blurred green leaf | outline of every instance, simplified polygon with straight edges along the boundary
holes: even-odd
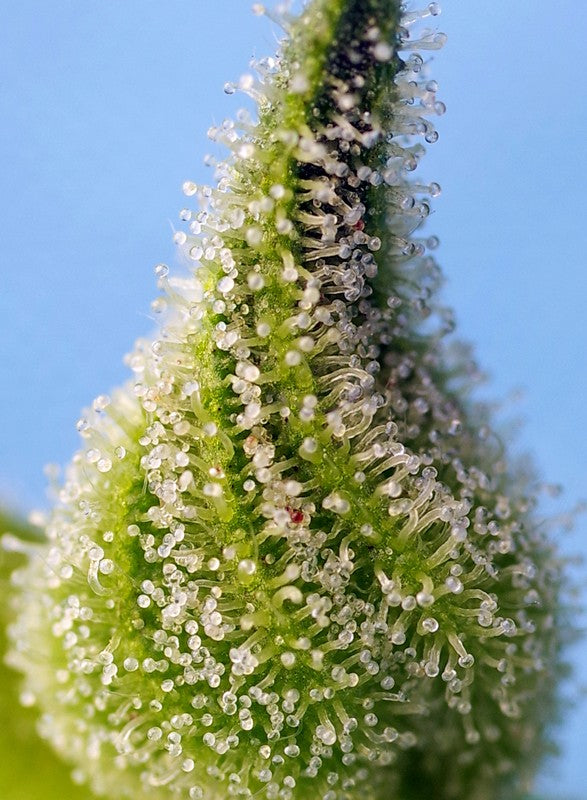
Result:
[[[0,800],[92,800],[92,796],[88,789],[74,784],[70,776],[70,770],[37,735],[35,726],[37,715],[34,709],[23,708],[19,702],[19,675],[4,664],[7,644],[6,629],[11,612],[8,600],[10,591],[10,575],[25,559],[20,553],[6,552],[0,547]],[[32,527],[0,510],[0,534],[9,533],[25,541],[39,540],[39,534]]]

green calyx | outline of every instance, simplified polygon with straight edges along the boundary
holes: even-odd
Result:
[[[559,564],[535,523],[525,490],[508,471],[499,443],[466,395],[472,369],[443,342],[451,320],[432,300],[439,270],[429,252],[436,242],[416,235],[439,188],[410,178],[424,150],[416,138],[437,139],[429,117],[444,110],[415,50],[441,47],[443,34],[417,31],[421,18],[437,14],[436,3],[420,13],[404,12],[395,0],[314,0],[297,19],[283,18],[288,35],[277,59],[263,59],[238,85],[258,102],[258,122],[244,114],[210,132],[232,150],[213,190],[185,183],[184,192],[199,202],[181,213],[187,227],[175,237],[192,267],[186,278],[170,277],[164,264],[157,267],[164,321],[156,342],[139,342],[129,361],[135,379],[111,398],[99,397],[79,426],[85,446],[74,458],[47,528],[48,541],[18,574],[10,662],[25,673],[25,692],[41,708],[40,731],[93,789],[112,798],[219,800],[227,797],[340,800],[426,797],[492,799],[532,769],[541,752],[558,657]]]

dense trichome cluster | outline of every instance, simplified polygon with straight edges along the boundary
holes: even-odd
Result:
[[[533,520],[529,502],[505,463],[500,442],[465,396],[475,368],[443,343],[452,318],[432,304],[439,271],[429,252],[437,242],[416,235],[440,187],[410,178],[428,142],[438,138],[430,118],[445,111],[419,52],[441,47],[445,35],[423,27],[439,13],[436,2],[414,13],[392,0],[312,0],[298,18],[280,14],[287,36],[277,57],[260,60],[235,86],[257,101],[258,120],[243,112],[210,132],[231,150],[213,189],[184,184],[191,201],[176,241],[192,265],[188,278],[171,277],[165,264],[157,267],[164,319],[156,341],[139,343],[129,360],[135,380],[111,398],[101,396],[78,426],[85,446],[74,458],[47,526],[48,542],[17,576],[18,598],[11,659],[25,674],[24,700],[40,705],[40,731],[99,794],[144,800],[223,800],[227,798],[346,800],[496,798],[503,783],[539,754],[556,659],[557,563]]]

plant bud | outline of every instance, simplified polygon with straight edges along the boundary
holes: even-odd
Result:
[[[146,800],[224,800],[231,797],[270,800],[383,800],[389,797],[494,798],[518,776],[531,772],[541,751],[558,665],[560,567],[532,512],[528,486],[509,469],[501,443],[467,393],[478,375],[468,356],[444,341],[452,319],[434,300],[440,272],[430,252],[438,241],[418,234],[441,187],[422,184],[413,174],[424,152],[423,143],[437,140],[433,117],[445,111],[420,54],[443,46],[445,34],[423,28],[422,20],[440,13],[437,2],[410,13],[396,0],[312,0],[296,19],[285,10],[276,12],[287,34],[276,57],[263,59],[226,92],[244,91],[257,104],[258,120],[243,112],[208,133],[230,149],[213,189],[185,182],[186,206],[175,241],[192,268],[182,279],[156,266],[162,323],[155,341],[140,341],[128,361],[134,377],[125,388],[97,399],[80,428],[84,447],[74,456],[47,527],[48,541],[18,574],[10,661],[24,673],[24,692],[39,705],[41,733],[99,795]]]

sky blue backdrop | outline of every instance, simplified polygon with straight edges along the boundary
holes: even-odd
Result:
[[[209,147],[204,133],[210,124],[236,112],[239,102],[222,94],[223,83],[246,71],[249,57],[274,52],[276,30],[251,15],[247,0],[0,0],[0,269],[0,343],[3,378],[0,400],[0,496],[20,508],[46,505],[44,463],[65,463],[78,444],[74,425],[82,406],[127,377],[121,358],[137,336],[151,331],[149,304],[156,291],[151,267],[159,261],[174,262],[171,231],[183,202],[180,187],[183,179],[212,180],[201,159]],[[439,80],[449,114],[440,122],[441,137],[426,159],[422,173],[445,187],[428,229],[442,237],[439,258],[447,276],[445,299],[456,308],[461,336],[474,342],[480,364],[492,375],[491,396],[500,397],[521,386],[526,396],[512,411],[525,419],[518,446],[533,452],[543,477],[565,485],[564,508],[587,496],[585,327],[586,269],[587,111],[584,70],[587,10],[584,0],[560,0],[555,4],[501,0],[445,0],[439,27],[450,35],[446,50],[434,57],[433,76]],[[565,719],[561,735],[564,756],[542,780],[551,795],[581,797],[587,778],[585,702]],[[580,521],[578,533],[562,537],[566,552],[587,552],[587,523]],[[574,660],[586,680],[587,645],[575,650]]]

